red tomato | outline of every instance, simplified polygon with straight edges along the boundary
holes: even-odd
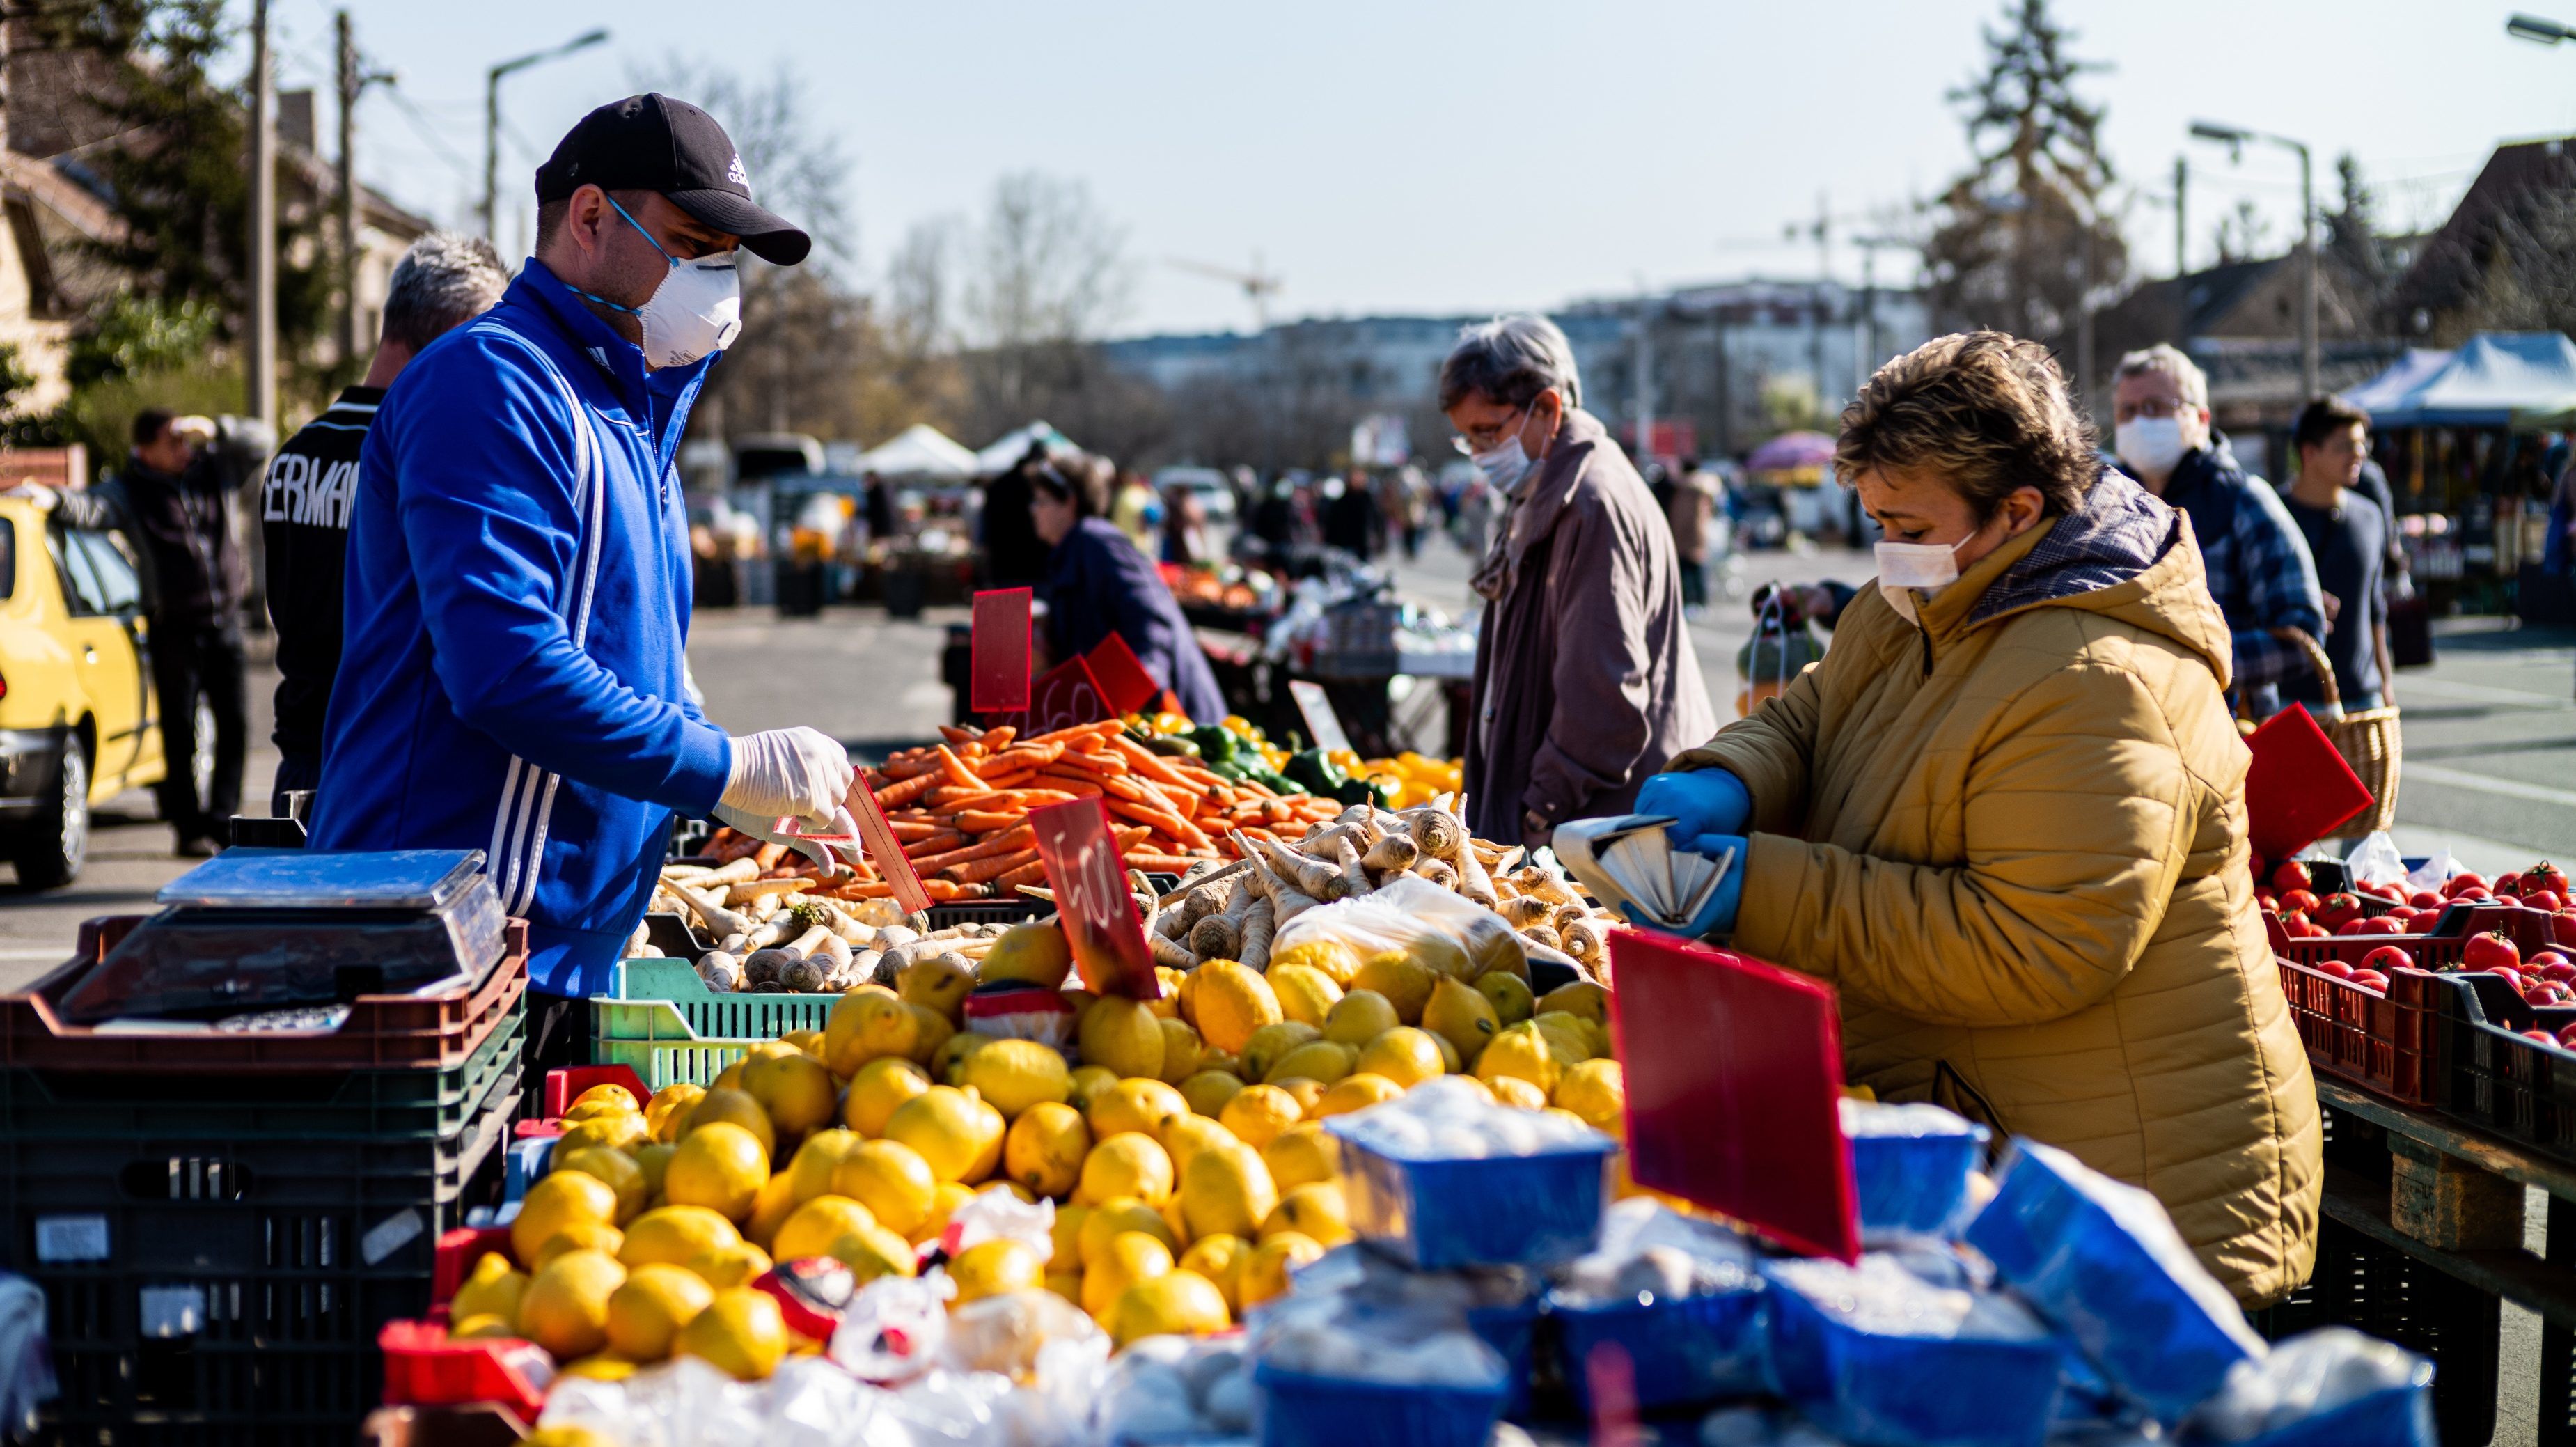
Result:
[[[2464,872],[2451,877],[2443,887],[2442,892],[2445,896],[2455,898],[2465,890],[2473,888],[2484,889],[2488,887],[2488,881],[2483,877],[2473,872]]]
[[[2356,985],[2384,995],[2388,986],[2387,977],[2375,971],[2364,970],[2355,972],[2353,981]]]
[[[2565,906],[2565,899],[2556,891],[2544,888],[2531,890],[2521,896],[2523,904],[2527,907],[2553,912]]]
[[[2361,917],[2362,901],[2355,895],[2347,891],[2338,891],[2321,899],[2316,914],[2317,921],[2333,931],[2348,921]]]
[[[2340,979],[2351,979],[2356,972],[2352,966],[2338,959],[2328,958],[2317,963],[2314,967],[2318,972]]]
[[[2521,895],[2523,888],[2523,880],[2521,875],[2514,873],[2504,873],[2491,882],[2489,886],[2497,897],[2509,897]]]
[[[2285,893],[2295,890],[2302,891],[2308,890],[2314,882],[2307,865],[2295,859],[2281,862],[2274,870],[2270,881],[2274,888]]]
[[[2576,964],[2561,959],[2540,967],[2540,972],[2544,978],[2564,984],[2576,984]]]
[[[2412,957],[2402,948],[2390,944],[2373,948],[2363,959],[2361,968],[2383,973],[2400,968],[2412,967]]]
[[[2560,1045],[2566,1047],[2576,1048],[2576,1023],[2572,1023],[2559,1031],[2557,1040]]]
[[[2565,984],[2544,980],[2528,986],[2524,992],[2527,1002],[2536,1005],[2559,1005],[2576,998],[2576,992],[2571,992]]]
[[[2404,902],[2412,908],[2422,909],[2427,908],[2437,908],[2443,903],[2443,897],[2437,893],[2427,890],[2417,890],[2407,896]]]
[[[2330,929],[2330,934],[2337,937],[2348,937],[2363,933],[2359,926],[2369,922],[2356,918],[2346,920]]]
[[[2284,893],[2281,897],[2282,908],[2286,911],[2309,915],[2317,911],[2321,905],[2318,897],[2307,889],[2295,888]]]
[[[2492,901],[2494,897],[2489,890],[2482,886],[2474,886],[2452,896],[2453,902]]]
[[[2535,1028],[2520,1032],[2524,1036],[2547,1044],[2558,1044],[2557,1038],[2545,1030]]]
[[[2543,948],[2532,953],[2523,963],[2526,969],[2544,970],[2555,965],[2571,965],[2569,957],[2554,948]]]
[[[2565,899],[2569,891],[2569,880],[2565,872],[2544,860],[2525,873],[2524,877],[2527,887],[2535,883]]]
[[[2517,972],[2521,962],[2520,952],[2509,938],[2499,933],[2489,932],[2471,937],[2464,946],[2462,960],[2464,969]]]
[[[2279,898],[2274,892],[2268,889],[2258,889],[2255,896],[2259,907],[2263,910],[2277,912],[2279,908]]]
[[[2354,932],[2363,935],[2393,935],[2406,933],[2405,923],[2392,914],[2356,921]]]

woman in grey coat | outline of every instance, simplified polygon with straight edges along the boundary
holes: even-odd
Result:
[[[1539,846],[1565,820],[1626,812],[1645,778],[1714,731],[1716,721],[1684,623],[1680,576],[1669,527],[1645,482],[1596,418],[1580,409],[1580,382],[1565,335],[1542,317],[1507,317],[1467,328],[1440,372],[1440,404],[1502,508],[1473,584],[1487,604],[1480,629],[1464,775],[1468,827],[1481,838]]]

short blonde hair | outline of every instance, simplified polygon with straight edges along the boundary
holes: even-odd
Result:
[[[2159,343],[2153,346],[2124,354],[2115,371],[2112,385],[2133,376],[2155,373],[2168,375],[2174,379],[2185,403],[2202,408],[2208,407],[2208,386],[2205,372],[2184,352],[2167,343]]]
[[[2091,487],[2100,469],[2092,426],[2072,404],[2063,374],[2041,344],[1991,330],[1942,336],[1882,366],[1845,410],[1835,456],[1836,473],[1847,483],[1872,470],[1924,471],[1943,478],[1973,505],[1981,521],[1991,518],[2007,496],[2026,484],[2041,491],[2047,516],[2072,512]]]

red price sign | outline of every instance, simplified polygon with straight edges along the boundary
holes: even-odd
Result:
[[[1054,668],[1031,684],[1028,706],[1024,711],[1004,714],[990,721],[997,725],[1015,725],[1023,737],[1105,720],[1114,716],[1107,708],[1102,688],[1084,659],[1076,658]]]
[[[1141,710],[1162,691],[1120,634],[1112,631],[1085,658],[1111,715],[1120,716]]]
[[[885,814],[862,776],[855,779],[844,802],[857,824],[866,851],[881,876],[891,887],[893,897],[908,914],[927,910],[932,903],[917,874],[893,834]]]
[[[972,601],[970,708],[979,713],[1028,709],[1031,703],[1032,589],[977,591]]]
[[[1031,810],[1028,818],[1083,985],[1098,995],[1123,995],[1146,1001],[1162,998],[1163,990],[1127,885],[1125,866],[1104,806],[1098,798],[1083,798]]]

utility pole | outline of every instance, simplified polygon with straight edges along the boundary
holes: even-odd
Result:
[[[2303,267],[2300,328],[2301,350],[2302,405],[2319,394],[2321,375],[2321,347],[2319,331],[2319,262],[2315,208],[2312,190],[2312,154],[2306,145],[2297,145],[2301,176],[2303,235]]]
[[[2188,244],[2186,196],[2188,172],[2186,158],[2178,153],[2174,163],[2175,271],[2177,279],[2188,274],[2187,258]]]
[[[269,0],[252,0],[252,114],[249,141],[250,188],[248,229],[251,315],[248,328],[246,411],[273,429],[277,420],[277,371],[276,288],[274,80],[268,28]]]
[[[482,215],[484,235],[498,248],[500,243],[497,227],[497,184],[500,117],[499,86],[504,77],[527,67],[562,57],[609,39],[609,31],[598,28],[551,49],[535,52],[496,64],[487,70],[486,115],[486,145]]]
[[[1819,269],[1811,296],[1810,314],[1811,332],[1810,342],[1811,368],[1820,408],[1828,404],[1824,358],[1824,334],[1826,318],[1826,283],[1830,273],[1830,206],[1828,194],[1820,189],[1814,235],[1817,244]]]
[[[1634,369],[1633,406],[1636,432],[1632,458],[1642,472],[1651,455],[1651,432],[1654,410],[1651,375],[1652,360],[1651,331],[1654,301],[1641,282],[1633,340],[1632,364]]]
[[[338,198],[338,276],[341,305],[339,321],[339,350],[341,366],[346,369],[359,354],[357,275],[357,231],[359,210],[354,155],[354,114],[362,83],[349,11],[341,8],[335,15],[339,120],[337,168]]]

